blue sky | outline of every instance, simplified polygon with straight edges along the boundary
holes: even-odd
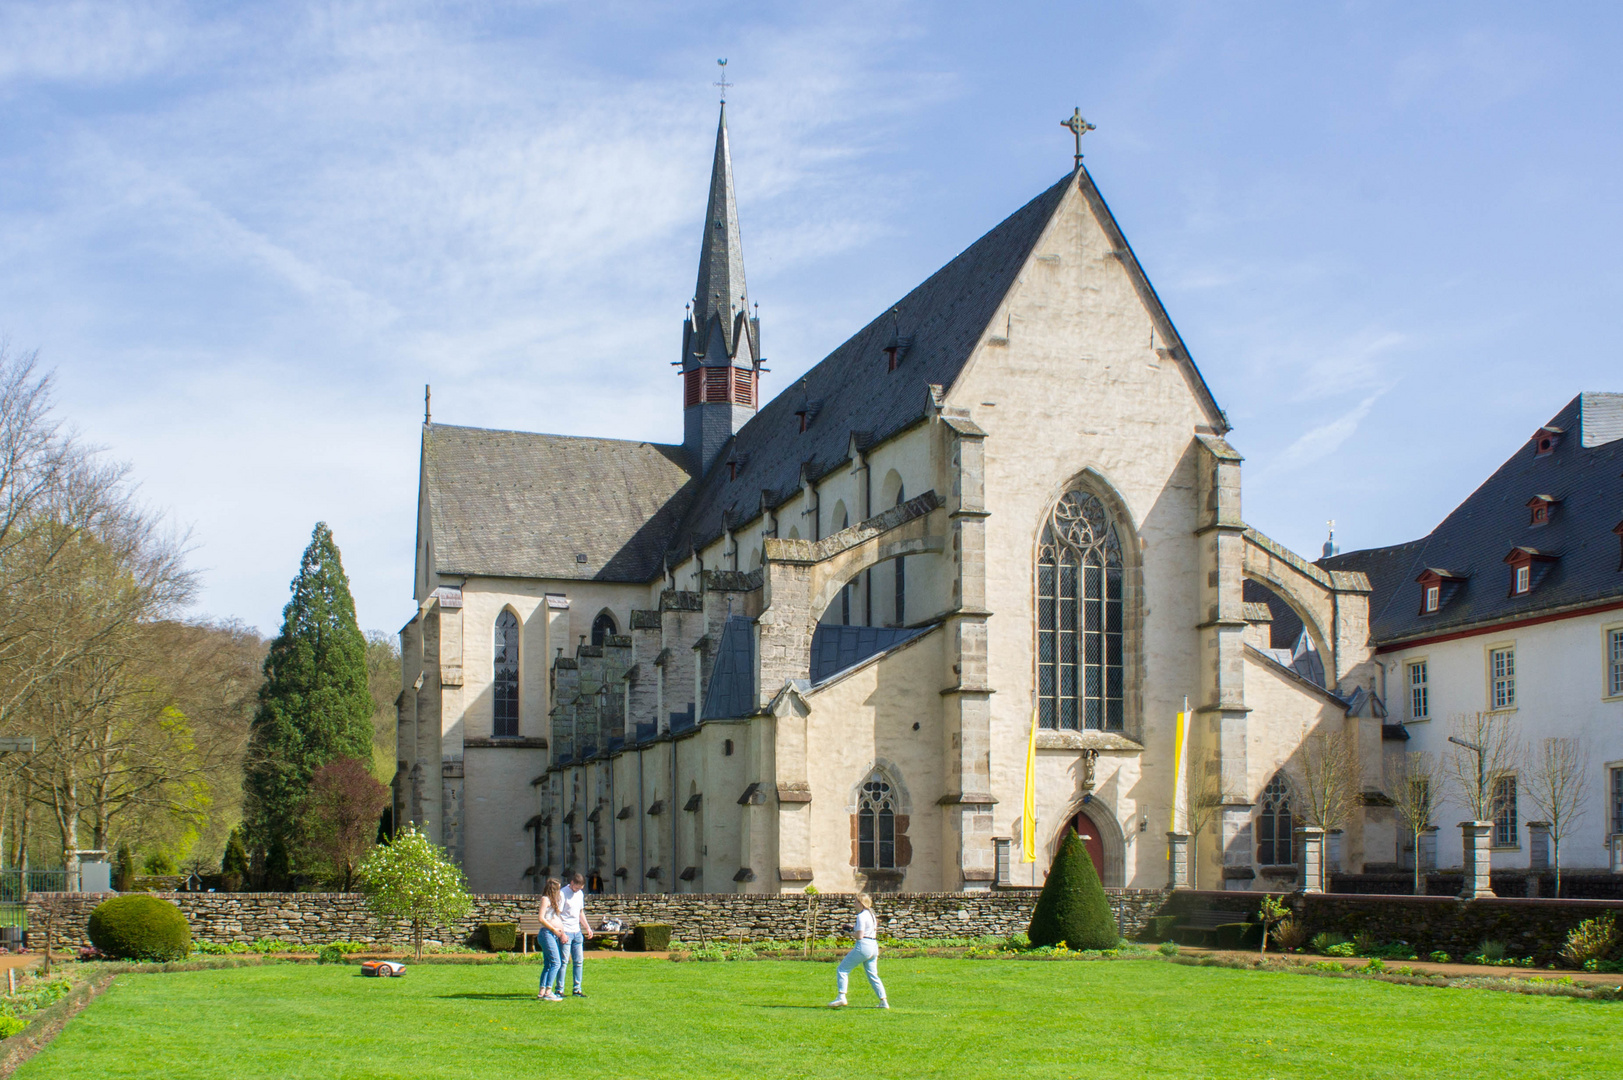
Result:
[[[313,521],[331,522],[352,576],[363,626],[393,631],[409,616],[422,384],[434,383],[437,421],[677,442],[681,415],[672,369],[697,254],[714,122],[716,57],[729,57],[730,111],[747,269],[777,389],[1069,167],[1070,136],[1057,125],[1077,104],[1094,124],[1086,160],[1236,430],[1248,522],[1310,555],[1333,517],[1344,549],[1396,542],[1425,532],[1577,391],[1623,389],[1616,344],[1623,315],[1620,6],[1468,3],[713,3],[0,3],[0,336],[58,370],[63,415],[133,468],[146,499],[191,530],[205,585],[197,615],[240,618],[272,632]]]

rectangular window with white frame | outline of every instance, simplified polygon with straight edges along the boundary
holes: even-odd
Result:
[[[1623,627],[1614,627],[1606,629],[1607,689],[1607,697],[1623,697]]]
[[[1514,645],[1490,649],[1488,655],[1490,686],[1489,700],[1491,709],[1495,711],[1512,709],[1516,707],[1515,686],[1515,654]]]
[[[1614,767],[1609,770],[1610,786],[1609,813],[1610,823],[1610,832],[1614,834],[1623,834],[1623,767]]]
[[[1409,720],[1429,720],[1429,702],[1428,669],[1426,660],[1411,661],[1407,666],[1407,672],[1409,707]]]
[[[1517,783],[1514,774],[1506,774],[1494,778],[1492,787],[1491,810],[1494,829],[1493,847],[1518,847]]]
[[[1514,590],[1517,595],[1525,594],[1529,591],[1530,583],[1530,566],[1520,566],[1515,569],[1515,577]]]

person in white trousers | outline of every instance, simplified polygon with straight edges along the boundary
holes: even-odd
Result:
[[[863,966],[868,980],[878,1000],[878,1008],[889,1009],[885,988],[878,974],[877,922],[873,910],[873,899],[865,893],[856,897],[854,936],[854,945],[838,966],[836,978],[837,995],[828,1005],[834,1008],[845,1007],[849,974],[859,965]]]

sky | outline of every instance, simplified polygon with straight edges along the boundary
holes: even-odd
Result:
[[[770,395],[1070,168],[1071,135],[1058,125],[1077,105],[1092,123],[1085,160],[1230,421],[1244,464],[1245,519],[1292,548],[1316,557],[1331,518],[1344,551],[1424,534],[1580,390],[1622,390],[1623,204],[1615,195],[1623,163],[1623,5],[1463,3],[810,3],[0,2],[0,338],[55,371],[60,416],[131,469],[145,501],[189,533],[202,587],[194,617],[241,620],[272,634],[314,522],[332,524],[365,628],[396,631],[409,617],[424,384],[437,422],[680,442],[676,359],[702,228],[722,56],[750,294],[760,305]]]

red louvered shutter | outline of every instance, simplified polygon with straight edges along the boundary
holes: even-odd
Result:
[[[704,373],[704,401],[709,402],[725,402],[729,400],[730,379],[729,374],[731,367],[712,367],[701,369]]]
[[[734,369],[734,395],[733,400],[738,403],[752,407],[755,405],[754,384],[754,372]]]
[[[701,402],[701,379],[700,368],[684,372],[684,408],[695,406]]]

